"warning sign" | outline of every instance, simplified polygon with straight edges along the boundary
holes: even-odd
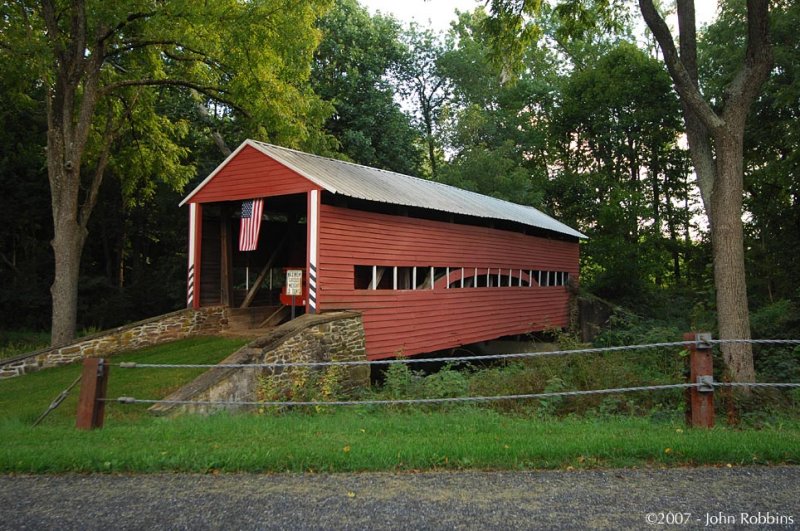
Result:
[[[289,296],[302,296],[302,285],[303,269],[291,269],[286,271],[286,289],[285,294]]]

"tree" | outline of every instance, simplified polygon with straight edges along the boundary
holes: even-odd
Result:
[[[452,156],[439,172],[438,180],[487,195],[542,208],[544,183],[547,177],[547,128],[554,101],[554,82],[557,77],[555,62],[548,50],[532,48],[523,56],[524,72],[515,77],[515,83],[504,83],[505,73],[489,57],[488,35],[483,26],[488,15],[480,8],[471,13],[461,13],[447,36],[454,44],[437,59],[440,73],[446,77],[451,93],[447,106],[446,120],[441,125],[445,148]]]
[[[775,61],[773,73],[753,106],[744,134],[744,208],[749,215],[745,217],[746,254],[748,277],[748,294],[753,305],[771,303],[779,299],[797,297],[800,274],[795,266],[797,249],[800,244],[800,181],[796,178],[800,161],[800,107],[796,102],[800,101],[800,36],[796,30],[800,25],[800,4],[793,2],[774,2],[771,7],[771,37]],[[722,101],[725,87],[730,84],[744,55],[744,48],[730,51],[730,44],[746,32],[744,0],[721,1],[718,19],[701,34],[698,53],[701,83],[712,102]]]
[[[372,16],[354,0],[337,0],[332,10],[320,20],[318,26],[324,35],[314,55],[311,84],[316,94],[333,104],[335,111],[325,123],[325,129],[337,139],[344,154],[357,163],[413,175],[421,172],[420,134],[412,126],[410,116],[402,111],[394,100],[396,91],[389,80],[397,74],[404,56],[404,46],[400,41],[400,25],[392,18],[379,15]]]
[[[403,38],[408,48],[406,56],[398,75],[404,95],[412,100],[416,106],[418,124],[423,135],[427,150],[427,160],[431,177],[437,178],[439,162],[442,157],[438,126],[441,115],[449,98],[450,88],[446,77],[441,70],[439,61],[448,48],[448,43],[430,29],[421,30],[413,22],[403,36]]]
[[[750,328],[744,257],[744,240],[742,219],[744,131],[749,110],[769,75],[772,63],[772,53],[769,38],[768,0],[747,0],[747,33],[745,58],[734,77],[725,89],[725,94],[716,111],[700,92],[697,62],[697,44],[694,2],[689,0],[677,0],[680,52],[677,48],[668,27],[651,0],[638,0],[642,15],[659,44],[666,65],[681,99],[690,151],[711,230],[719,333],[721,339],[750,339]],[[752,348],[750,344],[725,344],[722,351],[729,375],[735,381],[755,381]]]
[[[742,214],[743,177],[743,140],[746,120],[751,106],[769,75],[772,62],[772,55],[769,34],[768,0],[748,0],[744,59],[726,88],[721,102],[709,102],[700,91],[697,62],[697,33],[693,0],[676,0],[680,42],[677,47],[668,26],[652,0],[637,0],[642,16],[658,42],[663,58],[680,98],[690,151],[711,231],[719,334],[722,339],[750,339],[750,329],[745,276]],[[735,381],[753,381],[755,377],[751,345],[745,344],[725,344],[722,349],[729,376]],[[538,0],[493,0],[492,7],[495,21],[512,20],[519,28],[525,13]],[[606,18],[612,18],[616,2],[588,2],[584,0],[563,0],[560,4],[573,10],[579,21],[584,5],[605,7]],[[515,29],[509,23],[505,29]]]
[[[582,280],[604,297],[637,299],[652,286],[675,286],[681,274],[686,252],[678,237],[685,224],[687,209],[675,203],[685,197],[688,171],[685,152],[677,146],[681,122],[679,103],[663,64],[638,50],[618,33],[597,35],[601,30],[587,32],[579,39],[561,41],[557,47],[541,45],[553,43],[558,26],[555,14],[544,8],[537,20],[542,30],[536,44],[524,48],[518,69],[507,69],[491,59],[485,12],[480,8],[471,13],[461,13],[447,36],[455,46],[438,59],[441,71],[449,80],[452,92],[444,129],[445,150],[452,155],[441,169],[439,179],[450,184],[550,211],[588,234]]]
[[[589,66],[572,72],[565,82],[555,116],[553,134],[560,156],[559,169],[553,180],[583,181],[584,199],[571,206],[582,210],[579,224],[589,237],[586,254],[596,267],[590,269],[594,291],[605,297],[639,297],[649,284],[662,285],[667,272],[666,267],[672,257],[674,281],[680,278],[680,258],[678,254],[677,233],[688,214],[674,203],[686,197],[688,169],[683,152],[677,144],[681,129],[680,107],[669,78],[662,64],[646,55],[633,44],[622,42],[613,46]]]
[[[11,71],[35,85],[43,86],[47,120],[47,145],[46,156],[54,229],[52,244],[55,260],[55,276],[52,286],[52,344],[62,344],[74,338],[80,261],[88,233],[88,225],[107,169],[113,168],[126,177],[126,187],[147,185],[147,178],[154,174],[180,188],[194,173],[184,162],[187,154],[179,140],[188,133],[186,121],[172,122],[156,111],[161,95],[172,90],[191,90],[206,100],[223,103],[221,112],[248,119],[254,135],[288,144],[318,146],[326,141],[314,128],[329,110],[302,84],[309,76],[311,55],[319,37],[312,24],[325,8],[325,0],[302,2],[256,0],[249,2],[225,0],[199,4],[186,0],[102,2],[98,0],[40,1],[4,2],[0,10],[0,62],[3,73]],[[134,130],[135,142],[121,145],[118,141],[126,129]]]

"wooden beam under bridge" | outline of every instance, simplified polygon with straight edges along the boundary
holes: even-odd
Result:
[[[292,224],[286,234],[270,256],[266,264],[262,269],[253,284],[250,288],[240,308],[248,308],[255,298],[267,275],[277,259],[278,256],[282,251],[290,239],[294,234],[294,224]]]

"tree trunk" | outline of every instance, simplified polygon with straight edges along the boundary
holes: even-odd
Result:
[[[75,338],[77,315],[78,286],[80,262],[85,240],[82,229],[74,220],[55,224],[55,234],[52,242],[55,258],[55,277],[51,289],[52,302],[53,306],[52,315],[51,344],[55,346],[68,343]]]
[[[710,218],[714,263],[714,275],[716,294],[718,322],[720,338],[751,339],[747,298],[744,253],[742,211],[743,177],[743,125],[736,132],[716,135],[715,142],[718,184],[711,197],[713,214]],[[730,344],[722,346],[723,356],[730,378],[738,382],[751,382],[755,380],[752,346],[748,344]]]
[[[69,343],[75,336],[77,313],[78,285],[80,262],[85,240],[85,231],[78,222],[77,189],[78,178],[67,174],[79,171],[69,164],[67,169],[62,161],[67,159],[60,131],[56,129],[48,134],[48,168],[51,185],[52,206],[54,226],[54,236],[51,242],[55,260],[55,274],[51,290],[52,305],[51,342],[53,346]]]
[[[426,132],[426,140],[428,151],[428,155],[431,168],[431,177],[435,179],[437,176],[438,171],[435,152],[435,140],[433,134],[433,122],[432,111],[427,105],[423,105],[423,116]]]
[[[48,110],[47,158],[54,229],[54,235],[51,245],[54,251],[55,267],[54,281],[51,287],[52,312],[51,331],[51,345],[55,346],[69,343],[75,336],[77,317],[78,285],[81,257],[87,232],[79,217],[80,163],[74,161],[80,156],[74,142],[68,140],[63,128],[59,126],[64,115],[63,111],[50,104]],[[55,98],[58,104],[61,98]]]

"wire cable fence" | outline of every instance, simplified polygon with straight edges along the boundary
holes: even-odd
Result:
[[[754,382],[714,382],[710,384],[716,387],[736,387],[759,388],[800,388],[800,383],[776,383]]]
[[[525,394],[489,396],[454,397],[438,398],[367,400],[298,401],[218,401],[137,399],[133,397],[120,397],[116,399],[104,399],[105,402],[115,402],[123,404],[158,404],[181,405],[228,406],[258,406],[262,407],[309,406],[363,406],[386,405],[431,404],[502,401],[507,400],[537,399],[604,394],[627,393],[631,392],[674,389],[684,389],[700,387],[699,383],[684,383],[595,390],[586,390]]]
[[[337,366],[347,367],[368,365],[370,366],[443,362],[460,362],[516,359],[542,357],[553,357],[577,354],[589,354],[672,347],[685,347],[696,342],[680,341],[638,345],[592,348],[568,350],[478,355],[451,357],[420,358],[402,357],[392,359],[370,360],[342,361],[292,362],[259,363],[247,364],[190,364],[186,365],[170,364],[148,364],[132,362],[124,362],[117,364],[121,368],[162,368],[166,369],[189,368],[207,368],[230,369],[259,368],[263,369],[276,368],[324,367]]]
[[[113,365],[127,369],[141,368],[160,369],[247,369],[303,368],[340,366],[342,367],[429,363],[442,362],[447,363],[477,361],[553,357],[582,354],[596,354],[655,349],[673,347],[684,347],[704,345],[742,344],[740,343],[778,345],[800,345],[800,340],[776,340],[731,340],[681,341],[621,346],[599,347],[565,350],[479,355],[448,357],[420,358],[402,357],[391,359],[344,361],[279,362],[267,363],[213,364],[156,364],[132,362],[123,362]]]
[[[128,396],[119,397],[115,399],[101,398],[100,402],[114,402],[122,404],[161,404],[169,406],[260,407],[378,406],[389,405],[468,403],[483,403],[516,400],[547,399],[569,397],[682,389],[689,389],[710,393],[717,387],[778,388],[794,389],[800,387],[800,383],[768,383],[764,382],[736,383],[715,381],[709,373],[695,382],[663,384],[601,389],[581,390],[487,396],[470,396],[435,398],[404,398],[349,400],[307,400],[289,401],[261,400],[257,401],[141,399]],[[402,364],[441,362],[449,363],[496,360],[507,360],[638,351],[680,347],[693,352],[701,350],[709,352],[714,345],[736,344],[800,346],[800,340],[788,339],[758,339],[736,340],[711,339],[708,335],[701,334],[692,340],[621,346],[600,347],[566,350],[427,358],[404,358],[376,360],[254,363],[220,364],[159,364],[124,362],[113,365],[126,369],[270,369],[379,366]]]

